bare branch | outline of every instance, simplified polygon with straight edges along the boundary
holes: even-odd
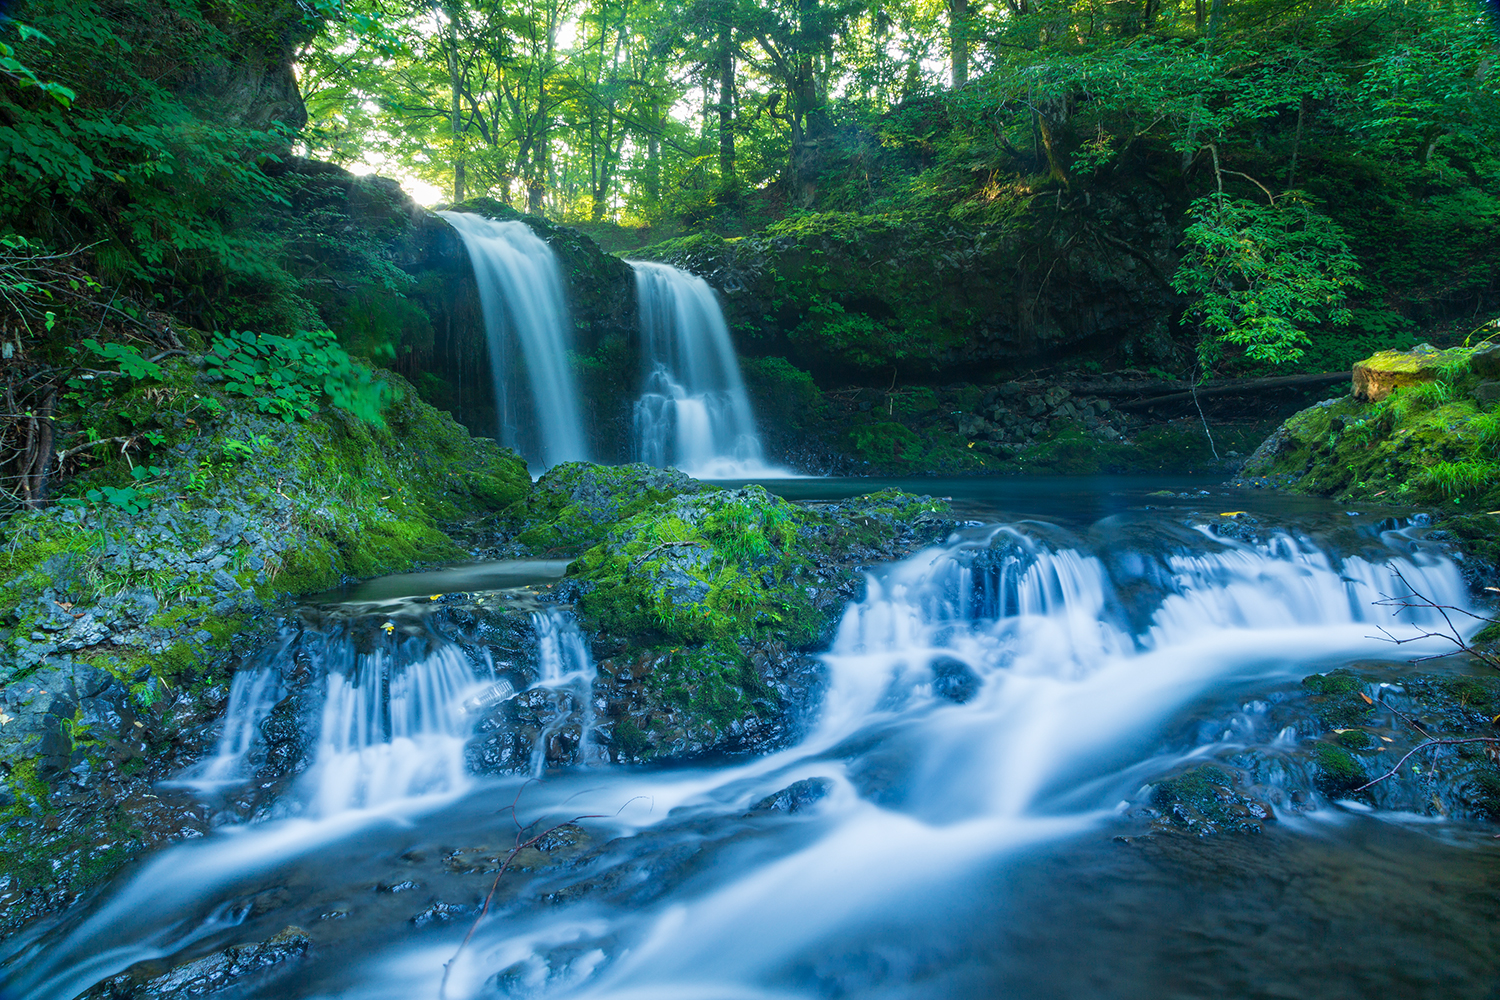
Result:
[[[522,839],[528,829],[536,825],[540,820],[524,825],[520,823],[516,810],[521,795],[529,784],[540,779],[531,778],[522,784],[510,806],[501,811],[510,811],[517,829],[515,844],[506,854],[487,894],[478,915],[453,955],[444,966],[444,971],[439,990],[439,1000],[445,1000],[448,981],[452,968],[467,946],[488,912],[501,880],[520,851],[535,846],[550,834],[563,827],[589,818],[608,818],[606,814],[583,814],[553,825],[529,838]]]
[[[1419,751],[1429,747],[1440,746],[1479,743],[1484,743],[1500,745],[1500,738],[1490,737],[1475,737],[1471,738],[1447,739],[1430,739],[1414,747],[1404,755],[1390,771],[1350,791],[1359,792],[1368,788],[1395,775],[1408,759]]]

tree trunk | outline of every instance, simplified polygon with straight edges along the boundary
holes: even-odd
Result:
[[[652,121],[647,143],[647,161],[645,175],[645,186],[648,197],[654,207],[660,203],[661,194],[660,147],[660,134],[661,118],[659,101],[653,100],[651,107]]]
[[[721,185],[726,188],[734,185],[735,175],[735,142],[733,128],[733,109],[735,98],[735,76],[732,25],[728,20],[726,11],[726,19],[721,29],[719,43],[719,146]]]
[[[461,101],[462,88],[458,66],[458,44],[456,19],[449,15],[447,30],[447,58],[451,95],[450,114],[451,134],[454,148],[453,157],[454,185],[453,199],[456,204],[465,200],[465,166],[462,148],[463,131]]]
[[[532,169],[528,181],[528,213],[534,215],[543,215],[547,173],[549,168],[548,141],[544,136],[535,144]]]
[[[952,87],[956,90],[964,86],[968,79],[969,61],[969,0],[950,0],[950,25],[952,76]]]

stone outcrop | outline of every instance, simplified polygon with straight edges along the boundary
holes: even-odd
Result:
[[[1433,381],[1438,378],[1444,366],[1458,359],[1457,355],[1422,344],[1406,352],[1382,351],[1353,366],[1353,395],[1360,400],[1375,402],[1385,399],[1396,389]]]
[[[784,220],[755,235],[729,240],[710,235],[691,236],[650,247],[640,255],[669,262],[703,276],[722,293],[728,320],[742,354],[780,354],[819,375],[868,375],[875,371],[973,376],[973,369],[1051,355],[1075,345],[1106,344],[1147,361],[1173,355],[1169,319],[1178,303],[1165,278],[1175,268],[1175,237],[1164,204],[1143,191],[1061,219],[1055,229],[1046,210],[1021,210],[1010,224],[971,228],[945,219],[831,213]]]

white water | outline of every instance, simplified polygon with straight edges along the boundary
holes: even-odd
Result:
[[[1439,621],[1433,612],[1413,611],[1396,618],[1374,602],[1403,591],[1394,571],[1436,602],[1467,607],[1464,584],[1451,562],[1419,553],[1380,563],[1354,556],[1339,560],[1305,540],[1284,534],[1265,546],[1207,542],[1200,551],[1143,552],[1114,574],[1087,550],[1045,548],[1017,528],[987,528],[873,574],[864,600],[848,608],[825,660],[830,680],[817,724],[799,746],[764,758],[715,770],[593,770],[582,783],[537,784],[533,810],[614,815],[591,822],[599,842],[641,834],[735,822],[753,802],[797,779],[821,775],[834,785],[777,851],[732,850],[681,889],[642,907],[595,902],[532,906],[523,899],[486,920],[453,968],[446,996],[761,998],[847,994],[838,973],[809,973],[853,947],[977,907],[984,889],[970,875],[1028,845],[1046,844],[1101,824],[1164,765],[1254,737],[1238,731],[1186,749],[1163,750],[1161,727],[1185,706],[1216,691],[1286,682],[1358,657],[1394,657],[1376,626],[1403,638]],[[447,771],[441,739],[458,739],[463,672],[439,655],[407,667],[408,683],[389,681],[390,719],[380,723],[376,697],[357,694],[367,673],[329,686],[315,766],[302,794],[319,821],[294,820],[167,851],[14,985],[23,997],[65,997],[132,961],[179,948],[194,924],[174,925],[172,914],[224,885],[336,840],[373,816],[419,823],[435,791],[462,792],[468,779]],[[376,951],[338,970],[339,996],[432,997],[466,926]],[[537,619],[542,684],[558,687],[593,679],[585,645],[569,620],[553,612]],[[366,765],[363,754],[420,734],[434,742],[409,748],[424,764],[395,776],[389,762]],[[1128,627],[1119,589],[1154,579],[1147,625]],[[957,703],[936,693],[939,672],[957,662],[972,674],[973,695]],[[862,995],[903,996],[897,955],[885,989],[852,989]],[[1401,657],[1441,649],[1414,642]],[[554,886],[590,872],[552,874]],[[130,932],[111,929],[129,913]]]
[[[675,467],[696,477],[715,479],[762,478],[789,474],[766,465],[761,442],[724,317],[712,289],[703,279],[666,264],[633,261],[647,374],[644,392],[634,406],[635,447],[640,461],[659,467]]]
[[[587,460],[588,456],[577,392],[568,354],[572,344],[569,319],[558,265],[551,247],[521,221],[497,221],[467,213],[443,211],[439,213],[461,234],[470,257],[480,294],[488,344],[501,442],[520,451],[532,465],[547,468],[565,461]],[[520,363],[525,369],[529,387],[528,397],[517,398],[515,343],[520,345]]]

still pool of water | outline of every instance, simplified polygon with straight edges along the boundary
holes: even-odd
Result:
[[[1341,665],[1385,660],[1387,671],[1408,669],[1375,627],[1410,637],[1434,621],[1418,611],[1396,620],[1375,603],[1403,577],[1444,603],[1471,601],[1457,567],[1391,511],[1357,511],[1168,477],[1133,481],[902,481],[904,488],[950,497],[971,522],[946,542],[871,573],[865,596],[849,607],[822,656],[828,684],[799,742],[766,757],[643,769],[596,763],[539,777],[477,777],[456,766],[466,734],[459,707],[489,680],[470,658],[393,642],[340,669],[329,652],[327,701],[308,774],[277,819],[225,829],[143,860],[68,914],[25,931],[3,946],[4,998],[74,998],[138,961],[176,963],[301,926],[312,940],[305,958],[247,975],[232,994],[245,997],[869,998],[1011,997],[1186,998],[1500,998],[1500,848],[1491,827],[1319,802],[1314,810],[1282,809],[1261,834],[1150,835],[1130,808],[1147,784],[1192,763],[1297,738],[1258,722],[1250,700]],[[587,685],[593,665],[565,611],[538,612],[538,685]],[[793,498],[826,503],[888,484],[878,481],[780,480],[766,485]],[[499,861],[518,840],[513,813],[534,833],[562,824],[497,879]],[[1259,532],[1222,538],[1198,527],[1232,510],[1251,510]],[[225,726],[252,735],[226,743],[224,775],[255,740],[246,715]],[[380,688],[363,673],[375,656],[385,665]],[[413,590],[393,582],[375,600]],[[1416,641],[1401,656],[1438,650]]]

